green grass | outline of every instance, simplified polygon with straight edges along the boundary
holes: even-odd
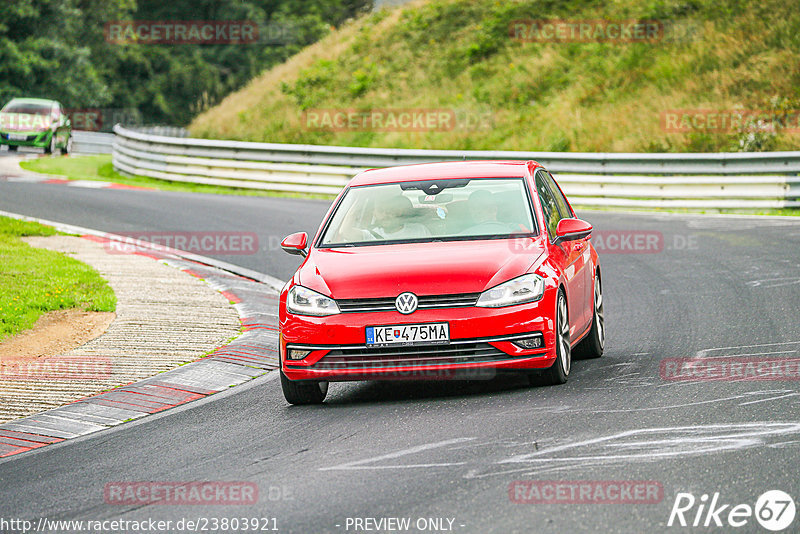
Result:
[[[334,195],[307,194],[269,191],[170,181],[141,176],[132,177],[118,173],[114,170],[110,155],[94,155],[47,158],[38,158],[20,162],[20,166],[27,170],[47,174],[63,176],[72,180],[84,180],[107,181],[127,185],[151,188],[164,191],[174,191],[200,193],[254,196],[272,196],[279,197],[333,199]]]
[[[767,110],[778,118],[800,107],[800,16],[796,3],[777,0],[620,0],[611,3],[565,0],[420,0],[388,12],[384,10],[359,18],[267,72],[195,119],[189,128],[195,136],[220,139],[374,147],[601,152],[687,152],[797,150],[800,146],[800,134],[783,130],[773,133],[709,133],[701,130],[668,134],[661,125],[663,111],[686,109],[732,110],[737,108]],[[653,43],[525,43],[509,38],[512,21],[529,19],[660,20],[668,24],[665,38]],[[453,130],[420,132],[322,131],[310,129],[302,120],[306,109],[448,109],[462,119]],[[468,117],[480,125],[466,123]]]
[[[107,282],[90,266],[58,252],[32,247],[19,238],[25,236],[49,236],[57,233],[53,228],[32,222],[27,222],[0,216],[0,341],[32,327],[36,321],[43,313],[54,310],[80,308],[89,311],[115,311],[116,297]]]

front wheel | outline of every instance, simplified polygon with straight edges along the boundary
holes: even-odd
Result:
[[[8,150],[9,152],[13,152],[17,151],[18,147],[17,145],[8,145]]]
[[[602,286],[599,272],[595,276],[593,307],[593,317],[591,330],[585,338],[576,346],[575,353],[576,357],[584,359],[600,358],[604,353],[605,331]]]
[[[563,291],[559,290],[557,298],[556,313],[556,359],[551,367],[542,372],[540,376],[540,381],[546,385],[557,385],[567,382],[571,367],[571,356],[570,333],[567,303],[565,295]],[[539,381],[532,376],[534,382]]]
[[[281,369],[280,374],[281,387],[285,398],[290,404],[297,405],[318,404],[323,402],[327,394],[328,388],[328,381],[313,382],[303,381],[295,381],[289,380]]]
[[[56,135],[57,134],[53,133],[47,146],[45,147],[44,152],[47,154],[51,154],[55,153],[56,147]]]
[[[65,144],[63,148],[61,148],[61,154],[64,155],[68,154],[72,152],[72,146],[73,142],[72,137],[73,136],[69,135]]]

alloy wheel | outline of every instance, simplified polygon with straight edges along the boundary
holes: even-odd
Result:
[[[605,337],[603,306],[603,299],[601,283],[599,276],[596,276],[595,281],[594,301],[595,307],[594,313],[595,317],[595,325],[600,346],[602,348],[604,347]]]
[[[571,366],[571,358],[570,335],[566,300],[562,293],[560,293],[557,306],[558,322],[557,342],[559,349],[559,356],[560,364],[565,375],[569,374]]]

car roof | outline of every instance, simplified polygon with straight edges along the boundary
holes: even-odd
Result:
[[[45,104],[50,104],[57,103],[57,101],[48,99],[34,98],[13,98],[10,102],[32,103]]]
[[[438,179],[481,178],[504,178],[523,177],[527,175],[528,161],[457,161],[452,162],[426,163],[367,170],[357,175],[350,181],[349,186],[355,186]]]

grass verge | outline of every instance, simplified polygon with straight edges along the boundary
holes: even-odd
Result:
[[[19,238],[26,236],[47,236],[57,234],[55,229],[37,223],[21,221],[0,216],[0,341],[32,327],[38,318],[45,312],[62,309],[79,308],[89,311],[115,311],[116,297],[108,284],[92,267],[58,252],[32,247]]]
[[[300,198],[333,199],[334,195],[306,194],[259,190],[171,181],[141,176],[132,177],[121,174],[114,170],[110,155],[90,155],[92,156],[46,157],[33,159],[20,162],[20,166],[26,170],[47,174],[63,176],[69,179],[104,181],[110,181],[125,185],[154,188],[158,190],[214,194]]]
[[[800,144],[796,120],[800,106],[800,12],[796,3],[779,0],[619,0],[612,2],[561,0],[420,0],[362,16],[269,70],[194,119],[189,128],[194,136],[215,139],[376,147],[597,152],[706,152],[796,150]],[[526,32],[527,22],[549,20],[572,23],[652,21],[661,29],[658,39],[626,43],[624,39],[573,40]],[[378,110],[432,110],[455,119],[440,127],[407,127],[357,120],[333,123],[321,119],[324,111],[363,112],[365,117]],[[726,110],[758,110],[766,125],[746,119],[739,125],[721,122]],[[680,110],[711,110],[708,123],[694,115]],[[679,118],[680,128],[667,127],[668,117]]]

